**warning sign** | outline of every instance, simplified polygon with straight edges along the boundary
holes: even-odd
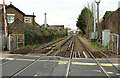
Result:
[[[14,36],[12,36],[12,39],[14,39]]]

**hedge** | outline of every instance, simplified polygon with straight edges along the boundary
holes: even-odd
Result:
[[[47,28],[41,27],[30,27],[32,28],[24,29],[25,39],[25,44],[27,45],[31,45],[36,44],[34,43],[40,44],[52,41],[53,39],[61,37],[63,37],[67,34],[64,32],[63,32],[56,30],[57,31],[53,30],[48,30]],[[58,33],[56,35],[54,32],[54,31]]]

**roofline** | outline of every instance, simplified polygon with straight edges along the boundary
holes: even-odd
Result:
[[[21,13],[25,16],[36,17],[35,15],[27,15],[23,12],[14,6],[15,5],[9,4],[11,5],[6,6],[6,9],[10,7],[12,7]]]
[[[65,26],[63,25],[48,25],[51,26]]]
[[[20,10],[13,5],[11,4],[7,6],[6,9],[10,7],[12,7],[17,10],[24,15],[26,14]]]
[[[25,16],[36,17],[35,15],[23,15]]]

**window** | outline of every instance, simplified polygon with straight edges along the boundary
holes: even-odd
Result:
[[[8,22],[9,23],[13,23],[14,22],[14,18],[15,14],[7,14],[8,18],[7,16]]]
[[[31,23],[31,18],[25,17],[25,22],[27,23]]]

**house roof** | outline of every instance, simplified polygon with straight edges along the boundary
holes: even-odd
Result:
[[[64,27],[64,25],[50,25],[50,27]]]
[[[28,28],[32,26],[29,25],[24,23],[21,19],[17,18],[13,23],[9,25],[10,29],[15,30],[23,30],[24,28]]]
[[[14,5],[10,4],[11,5],[6,6],[6,10],[8,8],[13,8],[17,10],[19,12],[25,16],[36,17],[35,15],[27,15],[16,7]]]
[[[35,15],[23,15],[25,16],[36,17]]]
[[[8,8],[12,8],[11,7],[15,9],[24,15],[26,14],[20,10],[13,5],[11,4],[7,6],[6,9]]]
[[[36,21],[35,24],[35,25],[40,26]]]

